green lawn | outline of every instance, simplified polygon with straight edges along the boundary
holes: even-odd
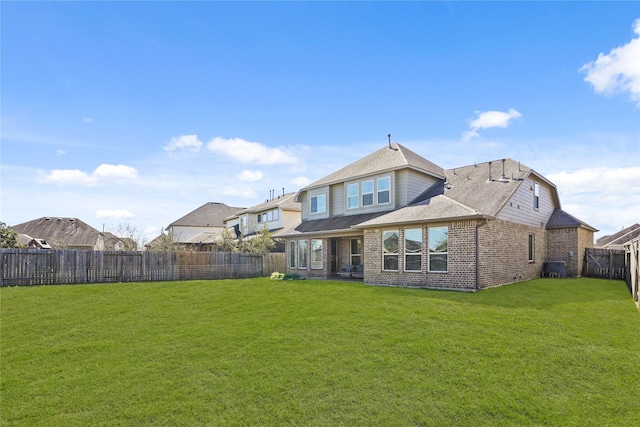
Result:
[[[543,279],[486,290],[476,294],[364,286],[360,283],[320,281],[272,281],[268,279],[4,288],[0,290],[1,350],[1,425],[54,425],[65,426],[110,425],[315,425],[398,425],[515,426],[538,425],[613,426],[638,425],[640,394],[640,315],[623,282],[591,279]]]

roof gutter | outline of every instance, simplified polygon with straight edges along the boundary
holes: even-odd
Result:
[[[357,224],[352,226],[351,228],[361,229],[370,228],[374,228],[385,227],[393,225],[423,224],[426,223],[436,223],[456,221],[460,221],[484,219],[486,221],[487,219],[491,219],[494,217],[487,215],[478,213],[478,214],[467,215],[454,217],[447,217],[423,219],[415,219],[404,221],[393,221],[385,223],[367,224]]]

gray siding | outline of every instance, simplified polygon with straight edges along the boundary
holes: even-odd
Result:
[[[407,185],[406,192],[407,200],[402,206],[406,205],[438,181],[436,178],[424,174],[413,170],[407,170]]]
[[[306,207],[308,219],[312,220],[317,219],[328,218],[331,207],[332,200],[329,187],[326,186],[318,188],[309,190],[306,191],[306,199],[304,203],[303,212]],[[312,197],[317,196],[323,194],[326,196],[326,209],[324,213],[316,213],[312,214],[310,211],[310,202]]]
[[[345,214],[346,199],[345,188],[344,184],[341,183],[330,186],[330,196],[331,202],[329,212],[331,216],[341,216]]]
[[[538,228],[545,227],[556,206],[553,197],[554,190],[544,182],[535,180],[535,177],[526,178],[498,214],[496,219],[499,219]],[[539,202],[539,209],[534,209],[534,181],[539,183],[540,187]]]

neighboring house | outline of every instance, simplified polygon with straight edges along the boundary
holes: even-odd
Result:
[[[635,224],[620,231],[611,235],[603,236],[596,240],[595,247],[598,248],[613,249],[624,250],[626,244],[632,240],[640,235],[640,224]]]
[[[55,249],[109,250],[121,250],[123,244],[121,240],[111,233],[105,232],[101,232],[82,221],[76,218],[47,217],[43,217],[31,221],[16,225],[12,227],[15,232],[29,236],[38,236],[37,239],[44,240],[51,247]]]
[[[214,242],[221,232],[225,227],[224,220],[244,208],[237,207],[230,207],[223,203],[214,202],[210,202],[203,205],[179,219],[169,225],[166,230],[172,238],[173,242],[180,244],[198,246],[206,242]]]
[[[268,200],[262,203],[242,210],[227,218],[225,222],[227,228],[233,228],[236,232],[244,237],[254,235],[259,232],[262,228],[267,227],[272,234],[273,237],[277,237],[278,233],[283,230],[299,224],[300,218],[301,206],[299,202],[294,201],[296,194],[294,191]]]
[[[39,238],[34,238],[28,235],[24,234],[17,234],[17,241],[20,247],[31,249],[52,249],[52,247],[47,243],[45,239]]]
[[[511,159],[507,159],[445,170],[397,143],[375,152],[301,189],[295,199],[302,205],[301,224],[286,233],[287,271],[310,277],[331,277],[340,273],[348,265],[363,265],[363,281],[368,284],[473,290],[540,277],[546,261],[564,261],[568,275],[577,276],[581,273],[584,249],[593,245],[594,228],[562,211],[555,185],[533,170]]]

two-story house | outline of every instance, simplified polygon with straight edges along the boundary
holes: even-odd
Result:
[[[252,236],[259,232],[262,228],[267,227],[272,234],[273,237],[277,237],[279,232],[285,229],[288,229],[300,223],[301,203],[294,201],[296,193],[292,192],[275,197],[271,197],[264,202],[242,210],[229,217],[225,221],[226,228],[233,228],[237,234],[246,237]]]
[[[594,228],[562,211],[555,185],[531,169],[511,159],[507,159],[445,170],[397,143],[375,152],[301,189],[295,198],[302,205],[301,224],[286,235],[287,271],[309,277],[332,277],[349,265],[362,265],[364,282],[370,284],[472,290],[539,277],[545,261],[564,261],[568,275],[580,275],[583,249],[593,245]]]
[[[224,223],[226,218],[243,209],[239,207],[231,207],[223,203],[217,202],[208,202],[175,221],[165,228],[174,243],[196,247],[204,246],[209,250],[215,246],[215,241],[225,227]]]

